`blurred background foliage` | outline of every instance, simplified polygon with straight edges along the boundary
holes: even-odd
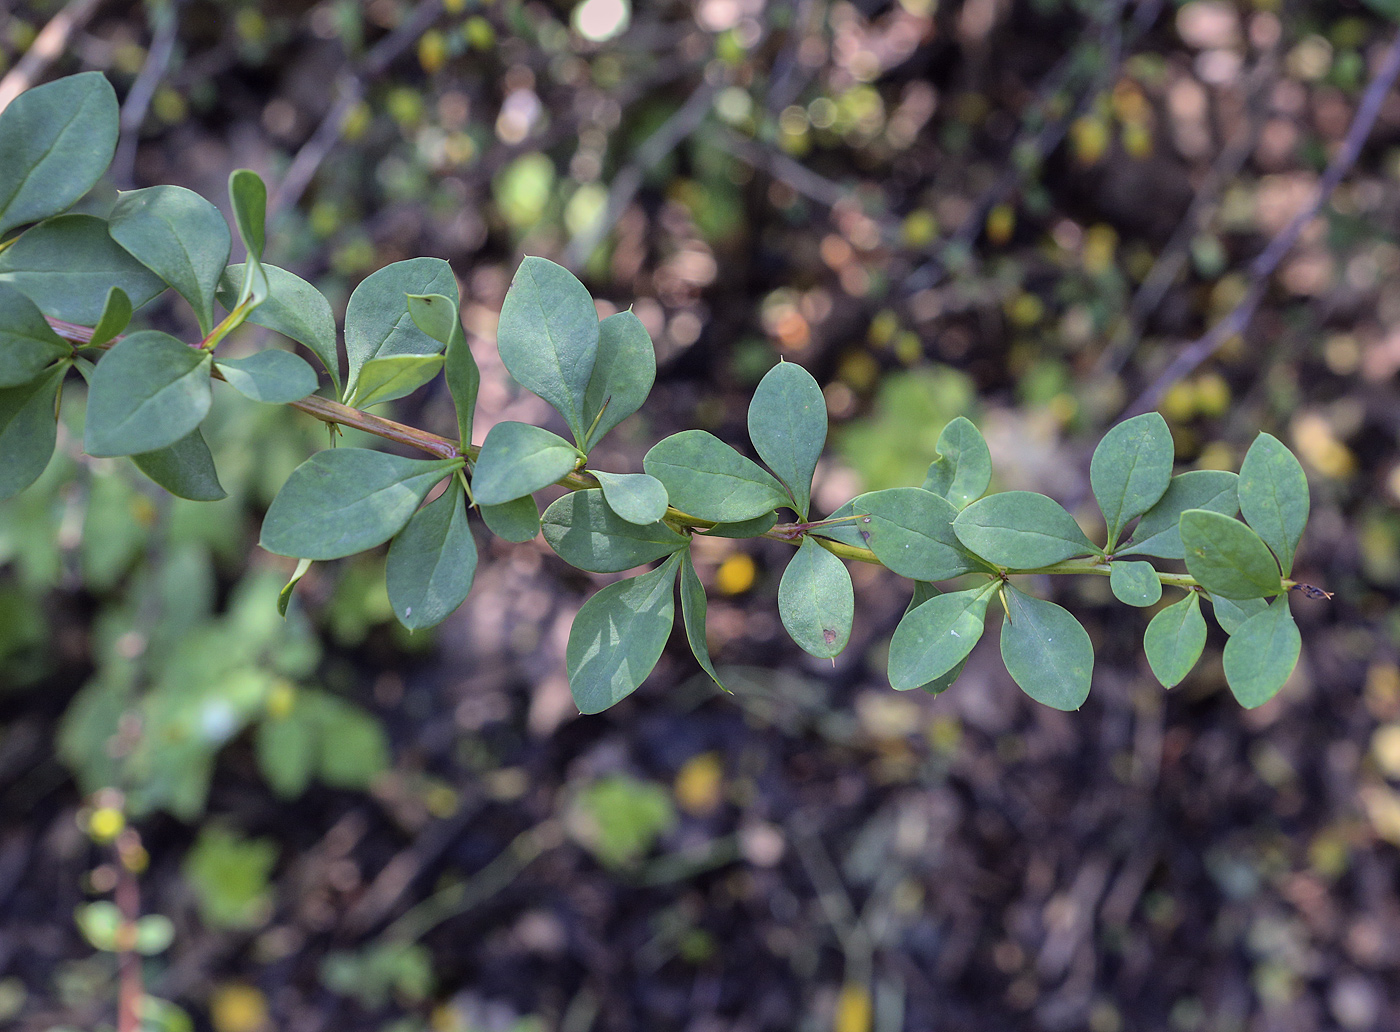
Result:
[[[258,517],[291,469],[328,440],[308,418],[220,391],[207,433],[229,498],[214,504],[169,499],[123,463],[81,456],[82,388],[65,391],[59,455],[37,486],[0,510],[0,1024],[35,1031],[112,1025],[116,962],[72,914],[109,894],[134,853],[107,844],[138,828],[143,909],[173,921],[173,943],[144,961],[154,1029],[270,1030],[906,1029],[1382,1029],[1400,1026],[1400,665],[1400,418],[1393,378],[1400,369],[1400,101],[1390,95],[1356,166],[1274,275],[1253,325],[1162,397],[1182,467],[1234,468],[1257,430],[1274,432],[1304,458],[1315,500],[1298,576],[1337,592],[1332,603],[1299,605],[1305,662],[1277,701],[1246,715],[1227,700],[1214,639],[1196,677],[1165,696],[1100,582],[1054,587],[1087,617],[1101,659],[1090,704],[1070,718],[1032,706],[976,651],[959,686],[937,699],[892,694],[880,671],[906,589],[877,570],[854,569],[861,606],[852,645],[834,666],[811,663],[783,639],[771,598],[787,554],[774,542],[706,541],[696,560],[711,591],[710,643],[736,693],[718,700],[678,649],[637,696],[602,717],[576,718],[561,671],[568,620],[601,579],[564,568],[541,544],[488,543],[472,600],[436,632],[411,636],[392,621],[378,559],[313,565],[283,621],[275,604],[291,566],[254,548]],[[123,134],[111,177],[82,207],[102,214],[119,188],[179,182],[221,203],[229,169],[251,166],[273,185],[268,258],[316,282],[340,311],[358,280],[387,262],[428,254],[452,261],[483,380],[477,434],[501,419],[548,420],[547,409],[512,385],[491,348],[497,310],[520,254],[566,262],[608,306],[635,310],[658,346],[653,400],[598,452],[600,467],[629,471],[658,435],[701,426],[743,447],[748,392],[778,357],[803,363],[821,381],[835,431],[814,495],[826,512],[862,489],[919,483],[946,421],[968,414],[989,438],[1001,487],[1044,490],[1080,512],[1093,442],[1176,354],[1247,295],[1249,262],[1309,201],[1396,29],[1359,0],[534,0],[34,1],[0,11],[0,69],[27,81],[97,67],[123,97]],[[438,383],[394,405],[395,418],[451,434],[451,401]],[[164,301],[144,322],[190,338],[193,317]],[[226,346],[254,350],[272,335],[252,328]],[[35,45],[56,18],[58,46]]]

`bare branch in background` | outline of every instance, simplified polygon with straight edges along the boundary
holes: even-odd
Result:
[[[71,0],[43,28],[27,51],[5,77],[0,80],[0,112],[32,85],[64,50],[70,37],[90,19],[102,0]]]
[[[120,122],[120,138],[110,172],[111,177],[119,188],[126,189],[134,186],[134,166],[141,128],[158,85],[165,75],[174,50],[179,24],[178,8],[183,0],[173,0],[153,8],[149,15],[154,27],[152,42],[142,69],[127,95],[121,109]]]

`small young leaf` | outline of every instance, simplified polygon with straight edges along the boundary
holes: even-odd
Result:
[[[1126,523],[1151,509],[1162,497],[1170,484],[1174,455],[1173,439],[1165,420],[1158,412],[1148,412],[1117,424],[1101,440],[1092,457],[1090,472],[1091,485],[1108,527],[1107,549],[1112,551]]]
[[[937,682],[964,661],[983,633],[986,609],[994,590],[989,585],[968,590],[936,595],[908,610],[898,625],[890,645],[888,667],[889,682],[897,690],[910,690]]]
[[[1207,595],[1211,602],[1215,619],[1227,635],[1232,635],[1250,618],[1265,611],[1269,604],[1265,598],[1231,599],[1217,595]]]
[[[178,497],[199,501],[215,501],[228,497],[219,481],[211,452],[199,429],[195,428],[182,438],[164,448],[131,456],[138,468],[156,483]]]
[[[631,523],[645,526],[656,523],[666,515],[668,500],[665,488],[659,481],[647,474],[619,474],[592,470],[593,475],[599,482],[604,499],[614,513]]]
[[[681,556],[675,554],[654,571],[604,587],[585,602],[573,620],[566,649],[566,663],[572,695],[581,712],[588,714],[604,711],[635,691],[657,664],[672,629],[674,617],[673,585]]]
[[[32,383],[48,366],[72,353],[72,347],[54,332],[40,311],[28,297],[9,285],[0,282],[0,388],[12,388]]]
[[[990,452],[982,435],[976,426],[965,417],[959,416],[948,423],[940,434],[936,446],[940,456],[930,465],[922,489],[944,497],[959,511],[985,494],[990,484],[992,471]]]
[[[260,176],[248,169],[236,169],[230,175],[228,185],[231,206],[238,231],[246,252],[243,281],[234,307],[249,302],[257,308],[270,294],[270,282],[261,262],[265,247],[266,187]]]
[[[709,652],[706,633],[707,600],[704,588],[694,567],[688,548],[681,555],[680,592],[685,633],[692,652],[700,666],[722,690],[726,690],[713,665]]]
[[[442,355],[397,355],[370,359],[360,368],[358,381],[354,391],[347,403],[354,407],[365,408],[407,396],[434,378],[443,367],[444,359]]]
[[[689,515],[719,523],[734,523],[750,520],[791,502],[781,484],[760,467],[706,431],[688,430],[665,438],[649,450],[643,461],[645,471],[665,485],[671,504]]]
[[[306,559],[299,559],[291,577],[279,592],[277,606],[279,615],[285,618],[293,592],[300,581],[310,569],[314,560]],[[273,787],[283,794],[280,786],[274,783]],[[297,789],[292,795],[298,794],[302,789]],[[309,766],[307,775],[309,779]]]
[[[952,529],[958,511],[942,497],[919,488],[908,487],[889,489],[860,495],[850,503],[860,544],[872,550],[885,566],[897,574],[919,581],[945,580],[979,568],[977,562],[967,554]]]
[[[844,649],[849,639],[854,613],[854,593],[849,572],[842,561],[811,538],[805,538],[785,570],[778,590],[778,606],[782,623],[793,639],[804,651],[819,658],[833,658]]]
[[[1181,560],[1185,557],[1179,529],[1180,514],[1188,509],[1205,509],[1232,517],[1238,512],[1237,475],[1228,471],[1196,470],[1173,477],[1165,494],[1139,521],[1129,542],[1115,551],[1118,556],[1134,554]]]
[[[475,501],[481,505],[500,505],[542,489],[571,472],[579,461],[579,454],[568,442],[544,429],[528,424],[504,420],[492,427],[482,445],[472,474],[472,490]]]
[[[1286,577],[1291,571],[1296,550],[1309,514],[1310,502],[1307,481],[1301,465],[1291,451],[1270,434],[1260,432],[1245,456],[1239,473],[1239,502],[1242,516],[1275,554]]]
[[[655,352],[652,340],[638,317],[629,310],[600,320],[596,360],[585,393],[583,416],[586,426],[598,421],[584,446],[587,451],[624,419],[638,410],[650,392],[655,378]]]
[[[13,497],[36,481],[48,466],[56,441],[55,399],[67,369],[61,368],[21,386],[0,389],[0,501]]]
[[[88,347],[95,347],[106,343],[122,332],[130,322],[132,314],[131,301],[120,287],[114,286],[109,289],[103,309],[89,340]]]
[[[86,326],[95,325],[100,319],[110,287],[120,286],[137,310],[166,289],[166,283],[134,258],[109,236],[106,221],[89,215],[73,214],[54,217],[26,232],[0,254],[0,283],[10,284],[34,302],[45,315]]]
[[[400,355],[439,355],[445,345],[420,329],[411,317],[408,300],[410,296],[437,295],[447,297],[454,305],[459,301],[456,280],[447,262],[434,258],[417,258],[391,264],[370,275],[357,286],[348,303],[345,320],[345,340],[349,371],[344,390],[347,397],[354,394],[363,367],[370,359]]]
[[[214,296],[229,257],[232,241],[229,228],[218,208],[199,195],[179,186],[164,185],[121,193],[109,217],[109,232],[115,241],[177,291],[194,309],[202,334],[208,334],[214,326]]]
[[[263,521],[260,544],[264,549],[277,554],[310,559],[332,559],[354,554],[388,541],[408,522],[434,484],[462,465],[461,459],[415,460],[366,449],[341,448],[321,451],[294,469],[271,505]]]
[[[1287,594],[1274,600],[1266,611],[1251,617],[1229,638],[1224,649],[1223,662],[1227,682],[1239,703],[1246,708],[1256,708],[1274,697],[1290,676],[1300,655],[1301,637],[1290,611]]]
[[[1110,569],[1110,583],[1112,592],[1118,599],[1126,604],[1138,607],[1147,607],[1153,605],[1160,599],[1162,592],[1161,582],[1154,567],[1148,562],[1114,561]]]
[[[820,387],[808,371],[796,363],[780,362],[765,375],[756,389],[748,409],[748,428],[755,450],[788,489],[799,517],[805,521],[808,517],[812,476],[825,444],[827,429],[826,403]]]
[[[954,532],[963,545],[976,555],[998,566],[1014,569],[1032,569],[1050,565],[1097,551],[1068,511],[1047,496],[1029,491],[1010,491],[995,494],[975,502],[958,514],[953,523]]]
[[[292,353],[271,348],[243,358],[218,360],[214,364],[228,383],[241,394],[253,400],[266,403],[283,404],[302,399],[315,391],[318,383],[315,371],[308,363]]]
[[[189,347],[173,337],[157,331],[141,331],[124,337],[103,358],[92,375],[86,414],[84,449],[92,456],[129,455],[153,451],[172,445],[195,429],[203,421],[211,405],[210,377],[212,360],[209,354]]]
[[[543,516],[542,527],[546,541],[565,561],[578,568],[592,572],[618,572],[640,566],[687,547],[688,540],[660,521],[641,526],[621,518],[608,506],[599,491],[586,490],[567,493],[550,505]]]
[[[421,508],[391,542],[385,568],[387,592],[396,617],[410,631],[437,625],[459,607],[469,593],[477,563],[477,551],[468,523],[464,492],[458,479],[453,477],[443,495]]]
[[[0,115],[0,136],[7,144],[0,152],[0,236],[17,227],[56,215],[75,203],[99,181],[112,160],[118,136],[119,112],[115,92],[102,73],[93,71],[62,78],[20,93]]]
[[[475,406],[480,383],[480,373],[463,330],[456,302],[442,295],[408,295],[407,302],[410,315],[417,326],[435,340],[445,345],[445,379],[456,409],[460,443],[464,449],[471,445]]]
[[[275,266],[265,264],[260,267],[268,282],[268,296],[247,318],[248,322],[273,330],[307,347],[321,362],[328,372],[337,395],[340,395],[340,372],[335,321],[329,302],[323,294],[308,282],[289,272]],[[216,298],[225,309],[231,310],[237,305],[240,288],[247,276],[246,265],[230,265],[223,274]]]
[[[578,443],[582,444],[588,427],[585,421],[586,397],[599,350],[600,328],[593,300],[581,283],[563,267],[540,257],[526,257],[518,268],[502,306],[496,337],[500,358],[516,381],[560,411]]]
[[[497,536],[514,543],[522,543],[532,540],[539,535],[541,528],[541,514],[535,499],[529,494],[512,501],[498,505],[479,505],[478,510],[487,527]]]
[[[1053,708],[1065,711],[1077,710],[1089,695],[1094,657],[1092,642],[1083,627],[1068,611],[1053,603],[1030,596],[1008,584],[1005,594],[1009,614],[1002,624],[1001,649],[1003,659],[1013,679],[1031,698]]]
[[[745,521],[718,523],[700,532],[706,536],[733,539],[746,539],[762,536],[777,523],[777,513],[770,511],[758,517]]]
[[[1165,608],[1155,615],[1148,625],[1144,637],[1144,650],[1153,673],[1164,687],[1170,689],[1182,681],[1198,661],[1205,645],[1207,633],[1205,621],[1201,614],[1199,593],[1190,590],[1185,598]]]
[[[1275,595],[1282,591],[1278,564],[1260,537],[1245,524],[1225,515],[1205,510],[1187,510],[1180,517],[1180,530],[1188,573],[1209,592],[1229,598],[1242,599]]]

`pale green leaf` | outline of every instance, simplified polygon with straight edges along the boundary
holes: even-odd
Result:
[[[1242,599],[1275,595],[1283,590],[1276,560],[1260,537],[1244,523],[1223,514],[1198,509],[1185,511],[1181,516],[1180,530],[1188,573],[1209,592],[1229,598]]]
[[[422,507],[394,538],[390,546],[385,569],[387,592],[396,616],[402,624],[413,631],[437,625],[460,606],[469,593],[477,563],[477,551],[468,524],[464,491],[455,476],[442,496]]]
[[[954,532],[963,545],[976,555],[998,566],[1014,569],[1034,569],[1092,553],[1095,549],[1068,511],[1047,496],[1029,491],[1010,491],[992,495],[972,503],[957,516],[953,523]]]
[[[854,613],[854,597],[851,577],[843,562],[810,537],[804,540],[784,571],[778,590],[778,607],[782,623],[796,643],[805,651],[819,658],[833,658],[844,649],[849,639]]]
[[[820,387],[810,373],[795,363],[779,362],[763,378],[756,389],[748,409],[748,428],[755,450],[788,491],[800,519],[807,520],[809,511],[811,480],[825,443],[827,431],[826,403]]]
[[[364,408],[405,397],[432,380],[443,367],[444,359],[442,355],[395,355],[370,359],[361,368],[354,392],[347,403],[353,407]]]
[[[672,506],[692,516],[721,523],[734,523],[754,519],[791,502],[781,484],[760,467],[709,433],[701,430],[688,430],[666,438],[651,448],[644,458],[644,470],[664,484]]]
[[[899,623],[890,645],[888,671],[890,683],[897,690],[910,690],[935,683],[959,667],[983,634],[986,609],[993,592],[991,585],[945,594],[936,594],[909,609]]]
[[[922,488],[945,498],[959,511],[985,494],[990,484],[992,472],[990,452],[982,435],[976,426],[965,417],[959,416],[948,423],[941,432],[937,442],[938,457],[929,467]]]
[[[1115,551],[1119,555],[1136,554],[1182,560],[1185,556],[1179,530],[1180,514],[1188,509],[1205,509],[1233,517],[1238,512],[1237,475],[1229,471],[1195,470],[1173,477],[1165,494],[1139,521],[1128,543]]]
[[[1246,708],[1255,708],[1271,700],[1284,685],[1297,663],[1301,648],[1301,636],[1290,612],[1288,595],[1284,594],[1272,602],[1266,610],[1246,620],[1229,639],[1224,650],[1223,663],[1227,682],[1239,703]]]
[[[1003,659],[1014,680],[1031,698],[1053,708],[1066,711],[1077,710],[1089,695],[1094,657],[1093,647],[1087,632],[1069,612],[1056,604],[1028,595],[1008,584],[1005,591],[1008,614],[1002,625],[1001,648]]]
[[[446,262],[435,258],[418,258],[391,264],[373,273],[357,286],[348,303],[345,319],[345,340],[349,371],[344,391],[353,396],[364,364],[374,358],[401,355],[436,355],[442,353],[445,345],[420,329],[412,318],[408,305],[409,296],[440,295],[457,304],[458,292],[455,276]]]
[[[593,572],[618,572],[640,566],[686,547],[687,539],[662,522],[640,525],[621,518],[605,502],[600,491],[587,490],[567,493],[551,504],[544,514],[542,524],[545,539],[561,558],[575,567]]]
[[[1111,551],[1127,523],[1146,512],[1162,498],[1170,482],[1174,456],[1173,439],[1165,420],[1158,412],[1148,412],[1119,423],[1108,432],[1094,451],[1090,469],[1091,486],[1107,524],[1107,549]]]
[[[287,403],[302,399],[315,391],[318,383],[316,374],[310,365],[296,355],[275,349],[268,349],[243,358],[218,360],[214,364],[228,383],[241,394],[253,400],[266,403]]]
[[[600,321],[597,354],[585,393],[583,415],[586,422],[585,430],[596,421],[585,445],[585,450],[590,449],[625,418],[638,410],[649,394],[655,380],[655,350],[650,336],[636,315],[630,311],[616,313]]]
[[[1185,598],[1163,609],[1153,617],[1144,634],[1144,650],[1153,673],[1165,688],[1172,688],[1184,679],[1200,658],[1206,642],[1207,628],[1200,611],[1200,594],[1191,590]]]
[[[1309,514],[1310,502],[1307,480],[1301,465],[1291,451],[1268,433],[1259,433],[1241,464],[1239,479],[1239,504],[1243,517],[1277,557],[1285,577],[1291,572],[1296,550]]]
[[[598,480],[604,499],[613,512],[628,522],[640,525],[654,524],[665,516],[668,506],[668,500],[664,484],[647,474],[620,474],[591,470],[594,477]]]
[[[579,462],[578,452],[567,441],[539,427],[512,421],[503,421],[491,427],[481,448],[472,473],[472,491],[475,501],[482,506],[504,504],[548,486],[571,472]]]
[[[1147,607],[1155,604],[1162,595],[1162,584],[1154,567],[1146,562],[1117,560],[1111,563],[1110,582],[1112,592],[1118,599],[1126,604],[1138,607]]]
[[[95,456],[129,455],[154,451],[174,444],[201,424],[211,405],[211,356],[159,331],[142,331],[126,336],[103,357],[92,375],[86,412],[84,450]]]

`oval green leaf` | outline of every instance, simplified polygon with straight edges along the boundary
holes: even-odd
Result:
[[[120,287],[113,286],[109,290],[102,312],[89,340],[87,347],[95,347],[106,343],[125,330],[131,320],[132,308],[130,300]]]
[[[1165,420],[1158,412],[1148,412],[1119,423],[1106,434],[1094,451],[1090,469],[1091,486],[1107,524],[1107,549],[1112,550],[1126,524],[1149,510],[1162,498],[1170,483],[1174,458],[1173,439]]]
[[[1002,657],[1013,679],[1030,698],[1056,709],[1066,711],[1078,710],[1090,692],[1094,654],[1091,640],[1083,627],[1068,611],[1053,603],[1030,596],[1009,585],[1005,592],[1008,614],[1002,625],[1001,642]]]
[[[624,419],[638,410],[649,394],[655,380],[655,350],[652,340],[638,317],[631,311],[617,313],[600,321],[596,359],[585,394],[583,417],[587,425],[593,427],[585,444],[585,450],[589,449]]]
[[[268,282],[268,296],[247,318],[248,322],[273,330],[307,347],[327,369],[338,397],[341,383],[335,321],[329,301],[320,291],[303,279],[279,267],[263,264],[261,268]],[[223,276],[216,296],[220,304],[230,310],[236,306],[241,285],[246,277],[246,265],[229,265]]]
[[[789,505],[791,501],[781,484],[759,466],[706,431],[688,430],[666,438],[648,450],[643,463],[645,471],[665,485],[671,505],[690,515],[719,523],[736,523],[757,518],[776,508]]]
[[[998,566],[1013,569],[1034,569],[1092,553],[1096,550],[1067,510],[1044,494],[1026,491],[1010,491],[995,494],[972,503],[957,516],[953,523],[954,532],[963,545],[976,555]]]
[[[52,330],[41,311],[27,296],[8,284],[0,283],[0,388],[12,388],[31,383],[49,366],[72,353],[73,348]]]
[[[1110,583],[1112,592],[1118,599],[1126,604],[1138,607],[1147,607],[1153,605],[1161,598],[1162,586],[1156,570],[1149,562],[1113,561],[1110,570]]]
[[[819,658],[833,658],[844,649],[849,639],[854,613],[854,596],[852,582],[844,563],[815,540],[806,537],[785,570],[779,585],[778,606],[782,623],[793,639],[804,651]]]
[[[1229,639],[1224,650],[1223,663],[1227,681],[1238,702],[1246,708],[1255,708],[1271,700],[1284,685],[1297,663],[1301,648],[1301,637],[1290,611],[1288,598],[1286,594],[1273,601],[1266,611],[1251,617],[1241,625]]]
[[[665,516],[668,505],[666,489],[658,480],[648,474],[619,474],[590,470],[600,485],[604,499],[613,512],[628,522],[642,526],[654,524]]]
[[[583,714],[603,712],[635,691],[655,667],[670,635],[674,619],[673,585],[680,556],[674,555],[654,571],[604,587],[583,604],[572,624],[566,649],[566,665],[573,698]]]
[[[212,361],[208,353],[191,348],[172,336],[156,331],[140,331],[123,338],[102,358],[92,375],[86,412],[84,450],[94,456],[132,455],[169,447],[190,433],[203,421],[211,405],[210,377]]]
[[[1242,516],[1277,557],[1285,577],[1292,571],[1295,553],[1309,514],[1310,502],[1307,480],[1301,464],[1289,449],[1270,434],[1259,433],[1241,464],[1239,476],[1239,503]]]
[[[384,543],[404,527],[434,484],[463,464],[461,459],[415,460],[366,449],[338,448],[317,453],[293,471],[269,508],[263,522],[260,543],[263,548],[277,554],[310,559],[330,559],[351,555]]]
[[[228,496],[219,482],[212,454],[200,430],[196,428],[172,445],[154,451],[132,455],[132,460],[146,476],[172,494],[182,498],[198,501],[217,501]]]
[[[522,543],[532,540],[539,535],[541,527],[541,513],[533,496],[527,495],[512,501],[498,505],[479,505],[478,510],[487,527],[497,536],[514,543]]]
[[[539,427],[512,421],[504,421],[492,426],[481,448],[472,473],[472,490],[475,501],[481,505],[500,505],[532,493],[555,482],[573,470],[579,461],[578,453],[567,441]]]
[[[374,358],[401,355],[438,355],[445,346],[418,327],[411,316],[408,306],[408,296],[442,295],[456,304],[459,296],[455,277],[446,261],[434,258],[417,258],[392,264],[373,273],[357,286],[348,303],[345,320],[345,340],[349,371],[344,390],[346,395],[354,395],[364,364]]]
[[[1205,509],[1233,517],[1238,512],[1237,475],[1229,471],[1195,470],[1173,477],[1165,494],[1139,521],[1129,542],[1115,553],[1119,555],[1135,554],[1182,560],[1185,556],[1179,530],[1180,514],[1188,509]]]
[[[0,389],[0,501],[10,498],[34,483],[46,469],[53,453],[56,441],[55,403],[66,369],[61,368],[21,386]]]
[[[396,355],[371,359],[361,367],[357,385],[348,402],[353,407],[365,408],[407,396],[433,379],[443,367],[444,359],[442,355]]]
[[[1219,513],[1199,509],[1184,511],[1180,519],[1180,532],[1184,547],[1187,570],[1206,591],[1233,599],[1258,598],[1277,594],[1283,590],[1278,565],[1269,549],[1256,533],[1242,522]]]
[[[1217,595],[1208,595],[1216,621],[1227,635],[1232,635],[1250,618],[1266,610],[1269,604],[1265,598],[1231,599]]]
[[[445,345],[444,369],[446,382],[456,410],[460,443],[464,449],[471,445],[475,406],[480,384],[480,372],[462,328],[457,302],[442,295],[409,295],[407,301],[409,312],[416,325],[435,340]]]
[[[446,491],[438,498],[421,508],[394,538],[389,549],[385,570],[387,592],[396,617],[407,629],[417,630],[435,626],[460,606],[469,593],[477,563],[477,551],[468,523],[464,492],[458,479],[453,477]]]
[[[641,526],[621,518],[606,503],[600,491],[584,490],[565,494],[551,504],[543,516],[542,529],[546,540],[561,558],[577,568],[599,573],[619,572],[643,565],[686,547],[687,539],[660,521]]]
[[[922,488],[946,499],[959,511],[986,493],[991,481],[992,469],[990,453],[984,438],[976,426],[965,417],[959,416],[948,423],[941,432],[937,442],[938,457],[929,467]]]
[[[203,335],[213,330],[215,294],[228,260],[232,242],[229,228],[218,208],[200,195],[181,187],[164,185],[120,193],[109,217],[108,231],[118,244],[177,291],[193,307]]]
[[[755,449],[761,458],[787,488],[799,517],[804,521],[808,518],[812,477],[824,447],[827,433],[827,416],[825,400],[819,385],[807,370],[795,363],[779,362],[760,381],[748,408],[748,430]]]
[[[1153,674],[1165,688],[1173,688],[1184,679],[1200,658],[1206,641],[1207,631],[1205,621],[1200,611],[1200,597],[1198,592],[1190,591],[1185,598],[1163,609],[1150,621],[1144,636],[1144,650]]]
[[[681,553],[680,593],[684,628],[689,646],[699,665],[722,690],[726,690],[720,680],[711,660],[706,634],[707,600],[704,588],[695,569],[688,549]]]
[[[994,589],[988,585],[968,590],[936,595],[908,610],[898,625],[890,645],[888,671],[890,683],[897,690],[908,690],[935,683],[956,669],[964,661],[983,633],[986,609]]]
[[[942,497],[919,488],[907,487],[873,492],[859,496],[850,503],[852,513],[857,517],[853,524],[861,545],[872,550],[884,565],[897,574],[919,581],[945,580],[979,568],[977,562],[965,551],[953,530],[953,522],[958,514],[953,505]]]
[[[226,381],[240,393],[253,400],[265,403],[283,404],[299,400],[313,393],[318,385],[316,373],[310,365],[294,354],[276,349],[268,349],[243,358],[218,360],[215,365]]]

